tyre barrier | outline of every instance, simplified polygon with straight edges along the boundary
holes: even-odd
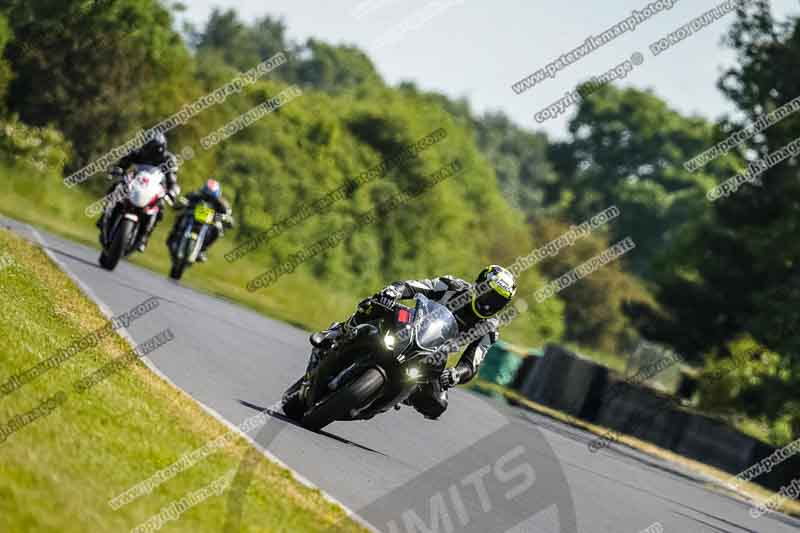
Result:
[[[688,412],[680,408],[680,398],[693,392],[692,386],[686,386],[677,397],[667,396],[645,387],[627,382],[604,367],[581,357],[556,344],[547,344],[542,357],[527,356],[521,362],[511,387],[530,400],[573,416],[608,428],[614,432],[630,435],[691,459],[714,466],[733,475],[744,471],[775,452],[777,448],[744,434],[723,422],[701,414]],[[774,491],[792,482],[792,478],[800,471],[800,454],[796,454],[752,481]]]

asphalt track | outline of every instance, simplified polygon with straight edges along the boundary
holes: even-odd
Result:
[[[450,396],[450,408],[439,421],[427,421],[407,407],[364,422],[332,424],[322,433],[311,432],[275,416],[255,439],[273,455],[382,532],[433,531],[580,533],[638,533],[658,522],[666,533],[720,532],[778,533],[800,531],[800,521],[776,514],[751,519],[748,503],[704,488],[704,480],[675,466],[619,445],[592,455],[587,449],[590,434],[525,411],[508,407],[463,390],[454,390]],[[115,314],[125,312],[149,297],[160,297],[160,307],[132,324],[128,331],[136,341],[144,341],[169,326],[176,339],[149,356],[152,363],[181,389],[234,425],[277,402],[283,390],[304,371],[308,350],[306,331],[269,319],[227,301],[183,287],[162,275],[122,262],[113,274],[96,267],[97,251],[2,218],[3,225],[32,240],[44,242],[45,248]],[[176,459],[187,450],[176,450]]]

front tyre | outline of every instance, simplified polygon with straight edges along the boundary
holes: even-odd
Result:
[[[104,250],[100,257],[100,265],[105,269],[110,270],[114,270],[125,253],[126,248],[132,237],[136,228],[136,222],[126,218],[122,220],[111,244],[107,250]]]
[[[374,368],[370,368],[359,377],[333,393],[307,411],[302,420],[302,425],[310,430],[318,431],[336,420],[348,418],[350,411],[361,407],[371,400],[384,384],[385,380],[382,373]]]
[[[174,262],[172,267],[170,271],[170,277],[175,280],[180,280],[186,268],[187,264],[185,259],[181,259],[176,262]]]
[[[303,399],[300,393],[300,389],[304,380],[301,378],[286,391],[282,399],[282,410],[287,417],[298,422],[302,420],[305,406]]]

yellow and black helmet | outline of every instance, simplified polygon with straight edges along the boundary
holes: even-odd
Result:
[[[472,303],[472,310],[479,318],[487,319],[499,312],[511,301],[517,290],[516,281],[512,273],[507,269],[497,265],[489,265],[478,275],[473,292]]]

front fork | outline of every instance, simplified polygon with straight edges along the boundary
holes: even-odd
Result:
[[[182,227],[185,227],[182,238],[175,244],[175,255],[179,262],[184,259],[185,253],[185,248],[191,237],[192,232],[193,228],[193,223],[185,217],[182,223]]]
[[[191,253],[189,259],[189,261],[193,263],[196,262],[198,256],[202,249],[208,229],[208,225],[204,224],[199,233],[195,242]]]
[[[101,243],[104,248],[108,247],[117,229],[122,218],[122,214],[118,203],[109,209],[105,210],[102,216],[103,218],[101,226]]]
[[[106,194],[106,198],[111,197],[114,201],[108,203],[104,209],[102,216],[103,236],[107,242],[110,242],[110,237],[114,235],[116,228],[121,220],[120,211],[128,192],[128,182],[126,177],[120,177],[113,186],[111,186]],[[108,225],[110,218],[115,222],[114,227],[109,230]],[[114,221],[112,217],[117,215]]]

